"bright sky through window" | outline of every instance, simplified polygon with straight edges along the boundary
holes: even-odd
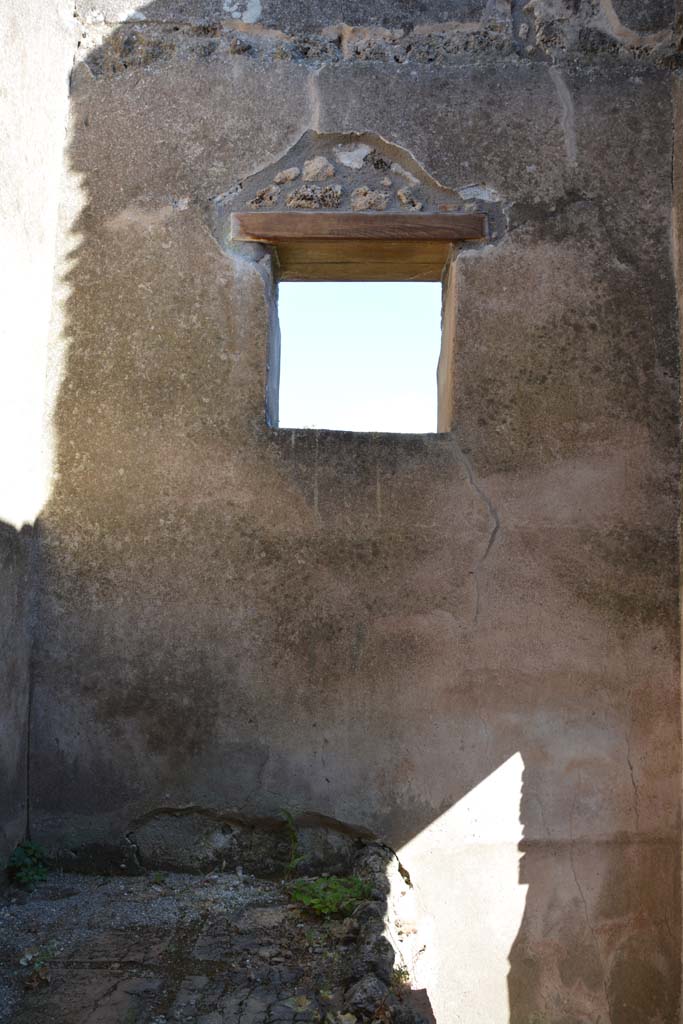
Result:
[[[292,282],[280,284],[278,308],[281,333],[281,370],[279,400],[279,426],[285,428],[314,428],[353,431],[428,433],[437,430],[437,392],[436,373],[441,341],[441,287],[440,283],[387,282]]]

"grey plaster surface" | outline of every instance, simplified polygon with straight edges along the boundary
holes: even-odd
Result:
[[[651,32],[669,27],[674,20],[675,10],[675,0],[650,0],[644,3],[639,0],[613,0],[613,6],[617,15],[624,25],[635,30],[645,32]]]

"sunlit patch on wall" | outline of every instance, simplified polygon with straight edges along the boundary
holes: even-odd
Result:
[[[413,987],[427,991],[437,1019],[450,1019],[449,1011],[452,1006],[468,1006],[468,1023],[479,1024],[510,1020],[508,985],[509,957],[524,914],[528,886],[519,882],[520,858],[519,844],[524,836],[520,815],[524,761],[517,752],[398,851],[415,885],[406,895],[413,905],[406,912],[415,917],[417,948],[405,957],[411,961]]]

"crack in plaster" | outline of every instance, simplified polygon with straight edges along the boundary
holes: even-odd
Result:
[[[470,486],[484,504],[492,524],[484,551],[478,559],[472,572],[475,586],[475,608],[473,621],[475,625],[478,623],[480,610],[480,573],[497,539],[501,526],[499,514],[491,499],[484,491],[478,481],[471,461],[456,442],[455,447],[457,458],[465,470]]]
[[[310,105],[310,128],[316,132],[320,132],[321,108],[321,96],[319,82],[319,76],[323,67],[322,65],[314,71],[309,78],[307,86]]]
[[[626,736],[626,758],[629,770],[634,796],[634,806],[633,804],[636,832],[640,832],[639,809],[639,792],[638,785],[635,778],[634,768],[631,757],[630,736],[630,731]]]
[[[255,794],[259,792],[265,792],[264,779],[266,770],[270,760],[270,756],[267,752],[263,757],[258,768],[256,782],[240,805],[238,809],[240,813],[250,804]]]
[[[577,165],[577,144],[574,105],[571,94],[559,67],[553,66],[548,68],[561,108],[560,123],[564,137],[565,150],[568,162],[572,167]]]

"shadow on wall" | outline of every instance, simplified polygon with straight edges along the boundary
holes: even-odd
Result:
[[[29,674],[29,592],[28,581],[30,568],[32,529],[26,525],[19,531],[13,526],[0,520],[0,814],[0,870],[4,867],[12,850],[25,837],[27,816],[26,798],[27,786],[27,728],[30,693]]]
[[[62,851],[116,847],[139,818],[190,807],[200,816],[228,807],[259,816],[290,806],[365,825],[400,849],[413,876],[418,937],[432,927],[431,948],[410,954],[444,1024],[466,1007],[468,1023],[592,1022],[674,1024],[678,989],[677,846],[669,835],[618,835],[589,828],[615,785],[621,800],[625,776],[612,777],[623,677],[614,679],[595,720],[595,675],[586,666],[600,657],[600,628],[568,630],[571,608],[533,604],[534,572],[553,571],[551,554],[525,578],[526,600],[515,590],[529,555],[510,538],[496,585],[512,594],[505,621],[472,621],[472,580],[491,535],[490,514],[455,439],[269,432],[264,421],[265,347],[269,326],[261,269],[222,254],[207,228],[208,200],[287,150],[310,124],[311,67],[284,59],[261,66],[217,24],[174,25],[161,1],[141,8],[139,21],[112,28],[73,73],[67,215],[80,204],[67,260],[66,353],[54,411],[56,483],[38,524],[40,621],[34,659],[36,695],[32,724],[32,811],[35,837]],[[543,638],[560,632],[566,658],[546,658]],[[545,667],[542,685],[526,672],[526,646]]]

